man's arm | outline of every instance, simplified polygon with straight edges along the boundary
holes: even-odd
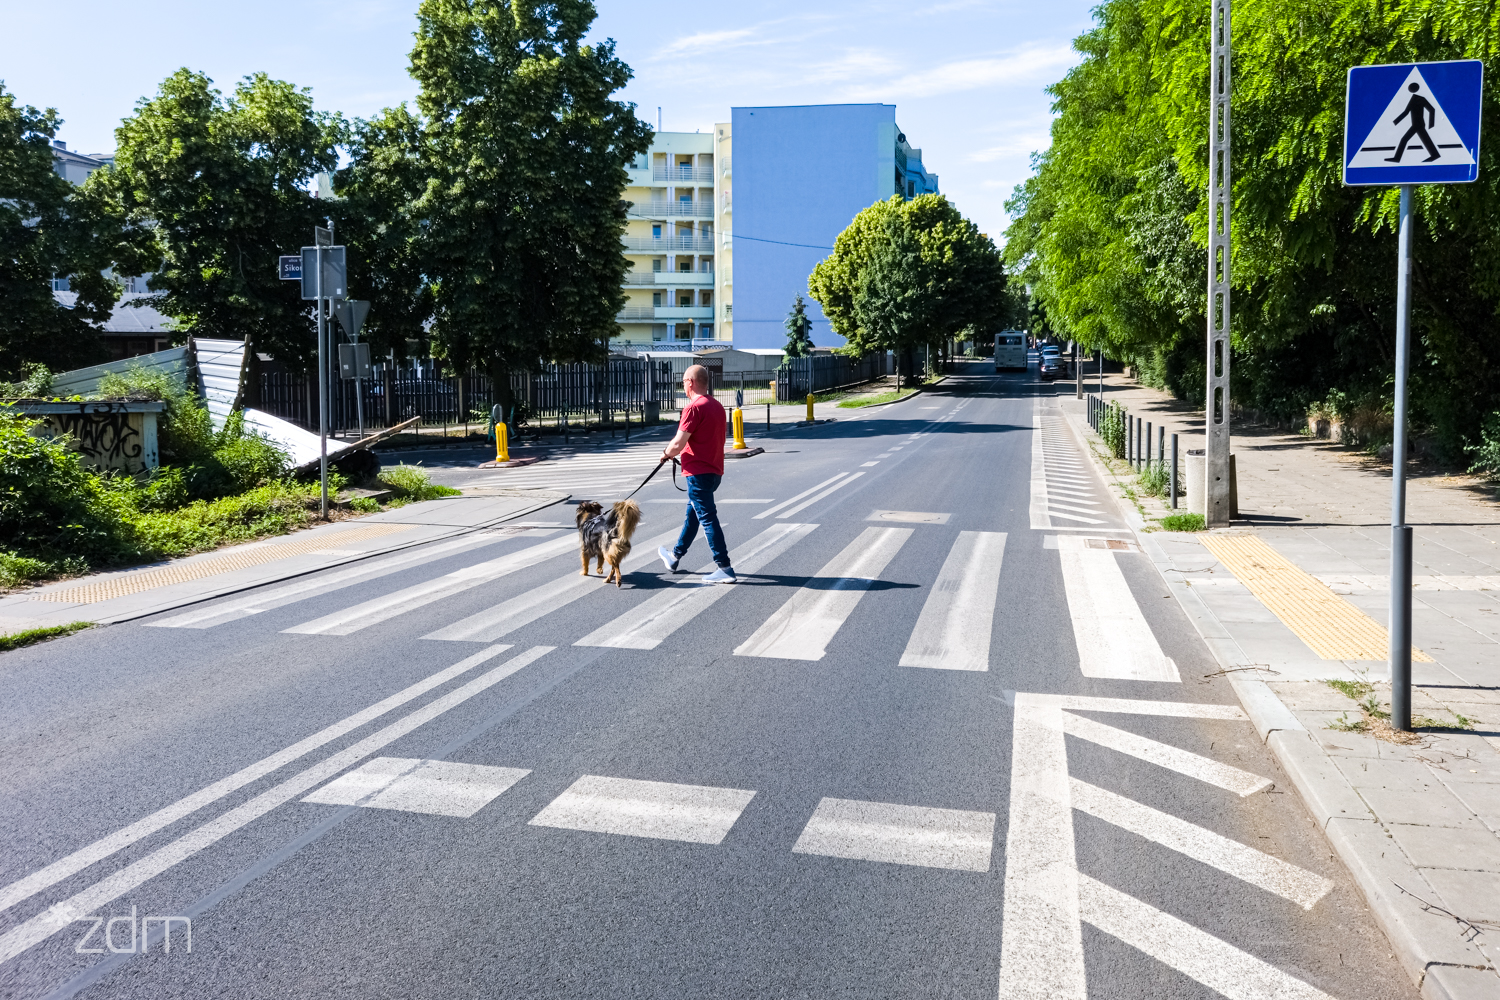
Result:
[[[679,430],[666,447],[663,454],[663,458],[674,458],[681,454],[688,444],[690,432],[684,428]]]

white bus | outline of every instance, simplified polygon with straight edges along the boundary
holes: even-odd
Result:
[[[1026,370],[1028,366],[1028,353],[1025,334],[1021,331],[1007,330],[995,335],[994,358],[995,370],[1016,369]]]

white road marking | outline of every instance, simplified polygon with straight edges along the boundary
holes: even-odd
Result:
[[[301,799],[305,803],[360,806],[468,818],[529,774],[529,770],[433,760],[380,757],[372,760]]]
[[[1039,412],[1034,412],[1032,429],[1030,480],[1030,528],[1035,529],[1046,529],[1051,527],[1047,512],[1046,486],[1047,486],[1042,437],[1042,419]]]
[[[303,634],[346,635],[435,602],[578,549],[577,535],[568,534],[561,537],[400,590],[287,629],[282,633]]]
[[[289,778],[213,820],[138,859],[126,867],[10,929],[0,937],[0,964],[14,957],[104,905],[120,897],[288,801],[299,796],[394,741],[480,693],[549,652],[553,647],[536,646],[343,750]],[[482,651],[468,660],[477,662],[491,657],[510,647],[501,646]]]
[[[1068,712],[1063,712],[1060,719],[1067,734],[1134,757],[1229,791],[1243,797],[1273,785],[1269,779],[1235,767]]]
[[[558,578],[423,636],[433,640],[489,642],[506,635],[589,594],[595,593],[605,585],[599,576],[584,577],[575,569]],[[657,560],[656,547],[674,542],[680,534],[678,528],[634,543],[632,552],[622,563],[622,574],[631,573]]]
[[[792,849],[796,853],[851,859],[981,872],[989,871],[996,816],[992,813],[826,798],[822,799]]]
[[[825,498],[834,492],[848,485],[865,474],[864,472],[854,472],[847,477],[799,504],[775,515],[778,519],[793,516],[815,503]]]
[[[178,615],[144,624],[149,627],[205,629],[383,576],[445,557],[453,553],[493,544],[524,532],[506,528],[498,532],[470,535],[405,552],[386,558],[373,560],[333,573],[315,574],[282,587],[261,591],[241,599],[194,609]],[[553,531],[532,529],[524,533],[544,535]]]
[[[870,461],[862,463],[862,467],[872,467],[878,465],[880,461]]]
[[[1070,783],[1074,808],[1225,872],[1243,881],[1309,909],[1334,887],[1330,880],[1199,826],[1073,777]]]
[[[1077,872],[1072,810],[1075,806],[1241,877],[1273,883],[1287,874],[1276,859],[1247,857],[1246,848],[1179,820],[1069,778],[1064,736],[1078,720],[1063,708],[1091,711],[1245,720],[1243,712],[1228,706],[1018,693],[1008,695],[1014,707],[1012,770],[999,985],[999,1000],[1088,1000],[1081,936],[1083,920],[1233,1000],[1330,1000],[1324,994],[1252,956],[1165,913]],[[1305,900],[1320,887],[1303,880],[1289,891]],[[1305,872],[1290,882],[1317,877]]]
[[[1050,516],[1068,520],[1081,522],[1087,524],[1094,525],[1106,523],[1103,521],[1095,518],[1091,518],[1057,512],[1052,512]],[[1058,530],[1054,525],[1051,530]],[[1062,530],[1078,530],[1068,528]]]
[[[1081,918],[1088,923],[1231,1000],[1334,1000],[1330,995],[1221,940],[1181,920],[1087,876],[1078,875]]]
[[[479,652],[416,683],[299,741],[142,818],[118,831],[73,852],[30,875],[0,889],[0,911],[67,878],[155,832],[432,690],[511,647],[498,646]]]
[[[1162,651],[1120,569],[1113,550],[1090,548],[1082,537],[1059,536],[1059,552],[1067,599],[1083,676],[1180,683],[1177,667]]]
[[[1049,512],[1066,511],[1085,514],[1100,514],[1105,512],[1093,508],[1098,506],[1097,504],[1092,507],[1075,506],[1071,503],[1067,504],[1060,503],[1055,500],[1049,500],[1048,506]]]
[[[819,661],[825,654],[827,646],[873,582],[915,529],[870,526],[816,573],[819,588],[804,585],[745,642],[733,651],[736,655]]]
[[[992,627],[1003,556],[1007,535],[1001,532],[962,531],[953,545],[924,604],[900,661],[899,666],[978,671],[988,671]]]
[[[756,791],[583,775],[532,819],[528,825],[719,845],[754,796]]]
[[[753,516],[753,519],[761,519],[767,517],[788,506],[828,486],[845,477],[849,473],[839,473],[833,477],[791,498]]]
[[[729,593],[732,588],[721,585],[706,584],[695,578],[678,582],[670,589],[660,592],[579,640],[573,645],[639,649],[653,649],[673,633]],[[733,553],[737,574],[748,575],[758,572],[816,528],[815,524],[781,523],[771,526]],[[710,564],[702,569],[707,572],[714,568]]]
[[[772,503],[773,499],[716,498],[715,498],[716,505],[748,504],[757,504]],[[676,504],[683,505],[687,502],[682,496],[677,498],[651,499],[642,502],[657,504]]]

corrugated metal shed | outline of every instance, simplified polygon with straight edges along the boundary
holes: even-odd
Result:
[[[228,417],[242,403],[247,369],[247,341],[240,341],[191,338],[190,343],[194,350],[198,390],[205,400],[215,429],[222,429]]]
[[[122,373],[134,368],[160,369],[172,374],[180,386],[187,388],[191,363],[191,352],[189,347],[179,347],[128,359],[57,374],[53,377],[52,393],[64,397],[94,395],[103,376],[110,373]]]

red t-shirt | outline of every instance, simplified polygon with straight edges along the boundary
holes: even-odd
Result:
[[[704,474],[722,475],[724,470],[724,454],[727,418],[724,408],[716,399],[706,394],[697,396],[681,413],[679,428],[689,434],[687,445],[681,455],[682,472],[689,476]]]

